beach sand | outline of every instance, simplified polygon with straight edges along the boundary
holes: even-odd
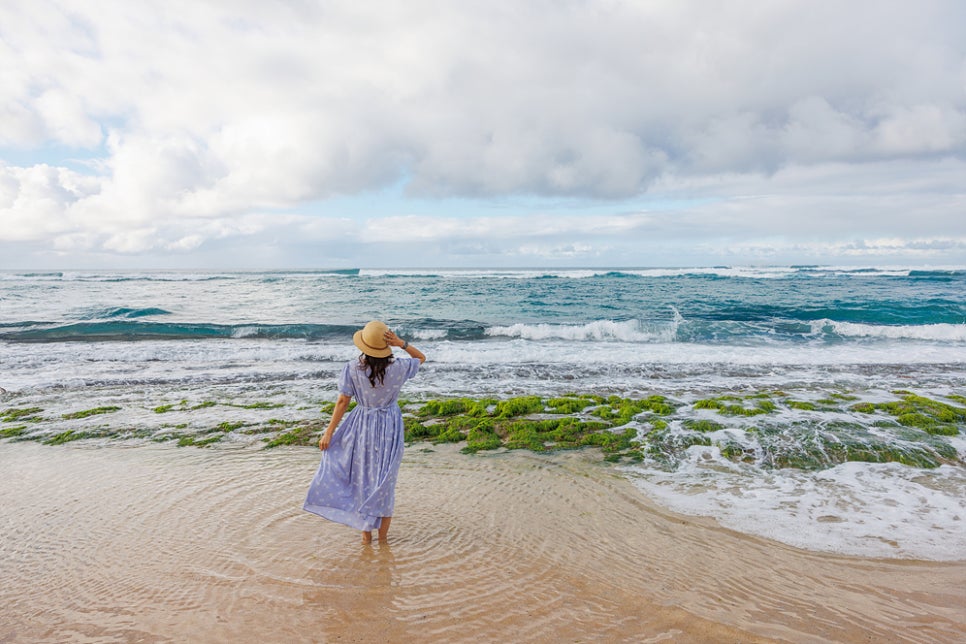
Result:
[[[256,449],[251,447],[183,448],[155,444],[99,446],[81,442],[59,447],[7,442],[0,449],[0,642],[184,641],[201,642],[366,642],[370,641],[521,642],[760,642],[954,642],[966,640],[966,564],[862,559],[808,552],[723,529],[711,520],[676,515],[655,506],[594,451],[540,455],[519,452],[465,456],[452,446],[408,447],[401,471],[389,545],[362,546],[358,533],[300,510],[305,491],[319,461],[319,451],[307,448]]]

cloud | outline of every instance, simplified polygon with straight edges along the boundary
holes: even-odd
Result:
[[[0,243],[30,241],[50,249],[185,255],[257,238],[267,245],[329,243],[328,230],[367,231],[358,243],[392,244],[392,226],[411,223],[401,240],[471,248],[475,238],[492,254],[593,256],[635,238],[645,247],[652,239],[742,238],[749,244],[764,234],[789,238],[829,231],[875,239],[927,227],[925,240],[961,225],[963,185],[955,176],[966,158],[966,4],[948,1],[817,4],[797,0],[712,6],[696,0],[639,3],[532,0],[510,3],[358,2],[166,2],[142,0],[98,6],[78,0],[37,0],[0,6],[0,59],[7,71],[0,82],[0,150],[42,156],[46,148],[75,150],[92,159],[82,165],[63,157],[0,165]],[[546,209],[494,217],[432,216],[416,221],[394,211],[374,212],[348,227],[338,214],[313,225],[312,205],[334,198],[364,198],[399,185],[405,199],[482,202],[527,197],[546,200]],[[702,207],[625,216],[647,210],[649,200],[706,198]],[[593,214],[554,214],[557,200],[589,205]],[[613,215],[597,212],[611,202]]]

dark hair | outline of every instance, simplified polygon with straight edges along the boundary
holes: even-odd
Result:
[[[368,378],[373,388],[376,387],[376,380],[378,379],[380,384],[384,384],[384,377],[387,366],[393,361],[393,357],[389,356],[382,358],[361,354],[359,360],[360,368],[368,368]]]

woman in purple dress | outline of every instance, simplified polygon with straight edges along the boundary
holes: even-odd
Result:
[[[371,543],[372,530],[377,529],[380,543],[386,540],[393,512],[395,487],[404,444],[404,425],[397,399],[402,384],[416,374],[425,357],[419,350],[402,340],[383,323],[373,320],[354,335],[353,341],[363,354],[344,366],[339,381],[339,395],[328,427],[318,442],[323,453],[320,466],[310,486],[303,509],[362,531],[362,543]],[[393,359],[393,346],[402,348],[411,357]],[[358,405],[341,421],[353,396]]]

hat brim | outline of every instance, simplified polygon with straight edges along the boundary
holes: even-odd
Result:
[[[362,336],[362,330],[355,332],[353,337],[353,341],[356,347],[363,353],[371,357],[382,358],[388,357],[392,355],[392,348],[388,344],[383,348],[372,347],[365,343]]]

